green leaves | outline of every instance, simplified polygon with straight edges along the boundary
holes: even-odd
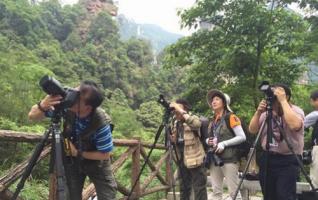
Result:
[[[261,80],[267,80],[292,84],[296,81],[302,72],[305,60],[300,58],[304,55],[304,42],[308,25],[298,14],[290,10],[286,9],[285,4],[292,2],[290,1],[283,1],[279,4],[275,5],[273,10],[270,9],[272,6],[265,1],[235,0],[237,1],[220,1],[200,0],[192,8],[179,12],[184,26],[192,27],[198,24],[202,21],[209,22],[212,28],[198,31],[189,37],[179,40],[177,44],[170,46],[167,50],[167,55],[165,58],[165,66],[178,66],[190,68],[190,73],[187,74],[187,78],[186,87],[189,88],[186,93],[196,107],[197,111],[202,112],[207,112],[207,105],[205,101],[200,99],[197,94],[202,98],[207,90],[211,88],[218,88],[230,93],[234,100],[234,106],[243,102],[247,105],[252,106],[257,106],[260,94],[257,87]]]

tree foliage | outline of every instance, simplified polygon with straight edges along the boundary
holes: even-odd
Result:
[[[249,109],[258,105],[260,93],[258,91],[258,86],[261,80],[268,80],[271,82],[281,82],[289,84],[295,83],[304,69],[304,43],[306,36],[306,32],[309,27],[305,20],[298,14],[285,6],[291,1],[282,1],[272,4],[265,1],[235,0],[237,1],[199,0],[192,8],[179,12],[182,20],[182,25],[186,27],[198,27],[203,22],[208,23],[213,27],[209,29],[202,29],[190,36],[182,39],[167,49],[167,55],[165,58],[165,65],[169,67],[174,66],[191,66],[190,72],[186,81],[188,89],[185,93],[192,101],[196,105],[196,109],[203,112],[207,107],[204,97],[208,89],[213,88],[219,88],[231,94],[235,107]]]

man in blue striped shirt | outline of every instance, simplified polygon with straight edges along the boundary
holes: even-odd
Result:
[[[80,96],[77,103],[67,110],[65,117],[63,136],[69,139],[65,144],[66,153],[64,161],[65,170],[69,194],[69,200],[78,200],[82,199],[82,191],[86,176],[94,183],[98,199],[101,200],[112,200],[116,199],[116,183],[111,169],[110,154],[113,149],[112,132],[112,126],[110,118],[100,107],[103,100],[103,95],[96,83],[89,81],[84,81],[76,89],[80,91]],[[52,96],[48,95],[41,101],[38,104],[34,105],[29,113],[30,120],[40,120],[46,117],[52,116],[54,106],[60,104],[62,100],[62,96]]]

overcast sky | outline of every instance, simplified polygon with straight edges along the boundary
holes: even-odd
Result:
[[[168,31],[185,35],[189,35],[191,33],[187,29],[181,30],[179,23],[180,19],[177,15],[177,9],[182,9],[191,7],[194,4],[195,0],[117,0],[119,9],[119,14],[123,14],[139,23],[147,23],[156,24]],[[70,4],[75,3],[79,0],[59,0],[64,4]]]

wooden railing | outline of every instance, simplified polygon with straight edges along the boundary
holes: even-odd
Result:
[[[163,152],[156,164],[150,159],[147,166],[151,171],[142,182],[138,181],[133,193],[132,199],[137,199],[144,196],[161,191],[168,192],[172,185],[171,169],[168,161],[169,155],[164,145],[158,143],[154,149],[162,150]],[[151,148],[152,144],[143,142],[139,139],[114,139],[114,144],[116,148],[126,148],[126,151],[119,156],[112,164],[112,170],[115,175],[123,164],[131,157],[132,159],[130,180],[131,178],[131,186],[135,182],[141,169],[142,157],[145,161],[147,155],[146,148]],[[12,196],[12,191],[9,190],[9,186],[21,177],[28,163],[30,158],[29,158],[24,161],[13,168],[0,179],[0,199],[7,200]],[[42,137],[41,135],[19,132],[0,130],[0,141],[10,142],[19,143],[17,142],[35,143],[39,142]],[[83,199],[86,200],[93,196],[95,192],[94,185],[90,184],[83,190]],[[122,199],[126,199],[131,189],[117,181],[118,190],[122,195]],[[48,156],[50,152],[50,146],[46,146],[40,156],[38,162]],[[50,181],[50,191],[49,200],[55,200],[55,191],[53,182]],[[149,187],[155,178],[159,179],[160,185]],[[167,175],[163,176],[160,169],[164,166],[165,164],[164,170]]]

